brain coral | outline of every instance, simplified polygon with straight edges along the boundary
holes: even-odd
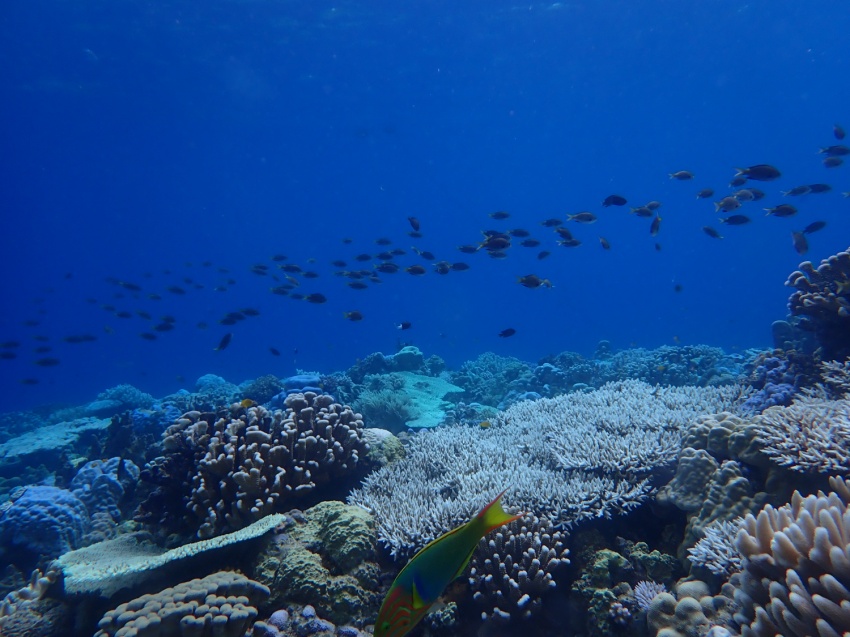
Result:
[[[353,473],[369,449],[362,436],[363,422],[350,408],[334,403],[332,397],[309,392],[286,397],[286,410],[269,411],[258,406],[245,409],[238,404],[217,413],[188,412],[164,433],[165,456],[147,465],[142,477],[161,486],[141,506],[137,519],[169,528],[188,529],[204,538],[241,528],[277,510],[291,497],[303,496],[335,477]]]

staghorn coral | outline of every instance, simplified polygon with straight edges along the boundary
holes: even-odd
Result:
[[[474,600],[483,607],[482,620],[498,623],[508,621],[511,617],[529,619],[539,614],[542,609],[543,595],[556,587],[555,575],[561,566],[569,565],[566,535],[554,529],[549,519],[526,515],[481,540],[472,557],[469,581]]]
[[[169,637],[179,635],[201,637],[242,637],[250,627],[257,615],[256,605],[269,596],[268,588],[238,573],[222,571],[200,579],[194,579],[163,590],[155,594],[144,595],[121,605],[105,614],[98,624],[99,629],[94,637],[114,637],[132,635],[145,635],[151,637]]]
[[[707,568],[713,574],[726,578],[741,570],[741,556],[734,545],[735,537],[741,528],[742,518],[736,518],[732,520],[718,520],[703,527],[703,538],[698,541],[695,546],[688,549],[688,559],[694,566]]]
[[[188,529],[202,539],[241,528],[277,510],[292,497],[304,496],[334,477],[353,473],[369,449],[362,436],[363,422],[350,408],[334,403],[332,397],[308,392],[304,394],[293,394],[286,398],[286,411],[271,412],[260,406],[245,409],[237,404],[216,414],[189,412],[166,430],[163,441],[166,456],[146,465],[142,478],[161,485],[140,507],[137,519],[172,529]]]
[[[634,590],[634,596],[637,606],[642,610],[647,610],[650,606],[654,598],[659,594],[667,592],[666,586],[662,584],[646,580],[642,580],[635,585]]]
[[[740,398],[736,388],[681,388],[669,391],[636,381],[609,384],[597,391],[516,404],[494,420],[488,429],[450,426],[422,433],[411,440],[406,458],[367,476],[362,488],[352,493],[349,500],[374,512],[381,541],[400,559],[469,518],[509,484],[506,501],[566,529],[583,520],[620,514],[639,505],[654,489],[647,475],[670,456],[667,450],[651,453],[660,437],[654,429],[665,429],[675,456],[679,428],[700,411],[732,406]],[[618,443],[619,433],[628,429],[647,431],[645,453],[638,447],[630,449]],[[570,451],[569,446],[600,449],[601,462],[586,452]]]
[[[814,333],[822,349],[822,358],[826,360],[838,360],[846,358],[850,352],[850,248],[822,261],[816,269],[810,261],[801,262],[798,270],[789,275],[786,286],[795,288],[788,301],[789,310],[792,315],[801,317],[799,327]]]
[[[833,474],[850,471],[850,400],[828,400],[803,398],[787,407],[771,407],[755,419],[756,442],[760,445],[764,454],[771,458],[774,463],[797,472],[810,473]]]
[[[850,633],[850,481],[832,477],[830,481],[831,492],[804,497],[796,491],[790,503],[778,508],[767,506],[755,516],[747,514],[735,543],[743,558],[742,571],[732,579],[734,599],[741,605],[734,618],[742,628],[742,637],[757,637],[779,635],[786,637],[835,637]]]

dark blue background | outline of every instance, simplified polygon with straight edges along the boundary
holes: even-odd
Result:
[[[93,398],[100,389],[127,381],[157,395],[172,391],[211,371],[236,382],[266,373],[343,369],[374,350],[393,351],[401,337],[455,365],[488,350],[530,359],[567,349],[590,353],[603,337],[619,347],[701,342],[731,348],[770,345],[770,322],[785,315],[785,278],[802,260],[791,247],[790,231],[822,218],[829,228],[810,237],[809,259],[818,260],[849,246],[850,166],[825,170],[817,149],[831,143],[834,121],[850,122],[849,12],[844,1],[675,2],[622,0],[519,4],[504,2],[76,2],[9,0],[0,11],[0,104],[3,305],[0,340],[20,340],[17,359],[0,361],[3,409]],[[825,180],[836,190],[796,201],[802,212],[792,219],[764,218],[760,204],[746,205],[755,222],[743,228],[719,226],[710,201],[695,201],[695,191],[708,186],[725,195],[735,167],[765,162],[781,167],[783,180],[763,186],[768,206],[780,202],[779,190]],[[371,242],[378,236],[433,251],[439,259],[469,261],[471,271],[416,278],[401,272],[366,291],[348,290],[328,262],[380,249]],[[329,303],[317,306],[269,294],[270,280],[248,271],[277,252],[322,275],[301,288],[326,294]],[[554,254],[541,263],[534,250],[516,246],[502,262],[454,250],[489,228],[529,228]],[[560,249],[539,220],[589,209],[601,217],[594,226],[570,226],[584,245]],[[635,205],[661,199],[660,253],[644,219],[598,204],[615,191]],[[150,344],[137,336],[150,322],[115,317],[98,305],[176,316],[178,328]],[[34,366],[33,335],[51,336],[60,366]],[[228,329],[215,323],[224,313],[246,306],[258,307],[262,315]],[[555,288],[530,290],[515,284],[516,276],[531,273],[552,279]],[[186,277],[205,285],[181,298],[161,291]],[[106,283],[109,276],[143,285],[138,299]],[[424,240],[406,237],[408,214],[422,220]],[[694,182],[671,182],[666,174],[685,168],[697,174]],[[63,335],[95,333],[95,343],[66,344]],[[711,240],[699,230],[706,223],[722,229],[724,241]],[[212,351],[226,330],[235,334],[227,351]],[[346,322],[341,313],[357,308],[366,316],[361,323]],[[225,293],[211,289],[229,275],[238,281]],[[504,208],[512,218],[494,223],[486,214]],[[511,340],[495,336],[507,326],[518,330]],[[393,325],[404,319],[415,326],[402,334]],[[609,238],[611,252],[600,249],[598,235]],[[21,378],[39,378],[39,386],[20,385]],[[147,300],[147,292],[163,292],[163,301]],[[424,261],[408,254],[402,265]]]

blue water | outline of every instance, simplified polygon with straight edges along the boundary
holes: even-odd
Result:
[[[601,338],[616,346],[705,343],[731,349],[770,345],[770,323],[786,315],[786,278],[804,258],[817,261],[847,247],[850,234],[850,166],[824,169],[817,148],[834,143],[832,123],[849,125],[850,13],[842,0],[685,3],[659,0],[538,3],[482,2],[147,2],[8,0],[0,11],[0,134],[3,163],[0,180],[2,294],[0,341],[18,341],[17,358],[0,361],[1,410],[61,402],[84,403],[105,388],[125,381],[157,396],[192,384],[201,373],[217,373],[235,382],[268,373],[344,369],[375,350],[393,352],[403,340],[456,366],[486,350],[530,360],[567,349],[590,355]],[[385,275],[366,291],[350,290],[329,262],[340,258],[359,270],[355,254],[380,252],[373,240],[384,235],[408,253],[399,264],[429,263],[409,251],[414,245],[443,259],[470,263],[467,272]],[[695,192],[708,186],[725,196],[735,166],[770,162],[784,172],[779,181],[758,185],[769,197],[743,206],[754,222],[744,227],[719,226],[711,201],[696,201]],[[273,295],[267,289],[276,283],[249,270],[277,253],[321,275],[298,288],[328,296],[320,306]],[[456,245],[480,242],[482,229],[526,228],[544,244],[536,250],[514,245],[504,260],[458,253]],[[778,191],[810,182],[829,182],[834,191],[795,200],[801,212],[788,220],[764,216],[760,207],[783,202]],[[582,246],[562,249],[540,220],[585,209],[601,217],[595,225],[568,224]],[[661,233],[651,238],[648,221],[599,203],[616,192],[637,206],[653,199],[663,201]],[[175,329],[150,342],[138,337],[157,323],[134,315],[139,311],[176,317]],[[789,233],[819,219],[828,229],[812,235],[805,258],[794,252]],[[216,323],[224,314],[250,305],[262,313],[230,328]],[[554,288],[526,289],[515,277],[532,273],[551,279]],[[420,218],[424,239],[409,238],[408,215]],[[697,176],[690,182],[671,181],[667,173],[687,169]],[[61,339],[79,333],[98,337],[94,342],[68,344]],[[105,282],[110,277],[140,285],[141,294]],[[713,241],[700,230],[707,223],[726,236]],[[213,349],[228,331],[234,340],[223,352]],[[342,318],[351,309],[365,314],[358,324]],[[33,364],[43,356],[60,360],[53,368]],[[487,217],[497,209],[512,213],[506,222]],[[175,284],[188,290],[181,297],[164,290]],[[507,340],[496,335],[510,326],[518,333]],[[135,314],[121,319],[101,305]],[[399,321],[413,322],[408,332],[394,328]],[[600,234],[613,245],[601,250]]]

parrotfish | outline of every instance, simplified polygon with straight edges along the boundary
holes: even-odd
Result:
[[[386,596],[377,617],[374,632],[374,637],[402,637],[415,627],[451,582],[462,575],[480,539],[492,531],[521,517],[524,514],[510,515],[504,511],[500,502],[503,491],[470,521],[450,531],[429,543],[416,554],[397,576]]]

